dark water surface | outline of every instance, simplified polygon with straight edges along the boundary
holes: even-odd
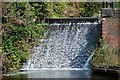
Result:
[[[3,76],[2,80],[37,80],[35,79],[39,80],[43,79],[41,80],[69,80],[73,79],[71,80],[77,80],[75,79],[80,80],[120,80],[120,78],[116,77],[112,75],[110,76],[111,75],[107,76],[109,75],[95,74],[93,73],[89,70],[37,70],[39,71],[35,70],[37,71],[21,71],[15,74],[10,74],[12,75],[8,74]]]

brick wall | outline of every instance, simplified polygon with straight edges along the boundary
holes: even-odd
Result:
[[[120,49],[120,10],[116,9],[118,10],[108,9],[103,9],[102,12],[102,36],[103,38],[110,46],[117,47]],[[110,15],[107,15],[108,14]]]

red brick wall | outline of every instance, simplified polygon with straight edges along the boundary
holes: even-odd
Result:
[[[102,36],[105,41],[107,41],[107,43],[111,46],[115,47],[119,47],[120,49],[120,17],[116,17],[112,16],[114,17],[106,17],[102,18]]]

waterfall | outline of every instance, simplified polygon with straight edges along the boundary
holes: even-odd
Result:
[[[98,31],[98,23],[96,22],[91,23],[89,22],[84,23],[84,22],[82,23],[61,23],[63,24],[58,23],[50,24],[48,29],[46,33],[45,34],[46,38],[40,41],[42,42],[37,46],[34,46],[32,50],[32,55],[31,53],[30,57],[25,64],[24,66],[23,64],[22,70],[33,70],[50,69],[82,69],[86,68],[85,65],[86,67],[94,49],[97,45],[97,41]]]

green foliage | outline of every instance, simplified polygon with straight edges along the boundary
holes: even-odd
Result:
[[[64,8],[65,10],[66,3],[62,2],[50,2],[46,3],[47,5],[45,11],[47,12],[46,16],[49,17],[55,18],[60,17],[65,17],[64,12]]]
[[[118,2],[114,2],[114,7],[116,8],[120,8],[120,1]]]
[[[37,17],[42,18],[44,16],[45,10],[44,12],[45,9],[43,8],[47,5],[43,2],[36,2],[32,3],[34,2],[29,2],[29,3],[35,10],[35,16],[39,16]]]
[[[96,67],[101,67],[114,66],[120,66],[120,63],[118,58],[118,54],[119,54],[117,49],[110,46],[105,42],[102,40],[100,40],[101,44],[102,45],[98,48],[96,48],[95,52],[94,50],[94,55],[91,61],[91,64],[95,66]]]
[[[46,16],[51,18],[52,17],[56,18],[63,17],[86,17],[97,16],[98,15],[98,11],[99,11],[101,7],[101,3],[94,2],[96,3],[90,2],[46,2],[47,6],[46,4],[45,8],[46,6],[45,11],[47,12]]]
[[[30,52],[29,51],[30,46],[36,44],[40,38],[44,38],[43,33],[45,32],[44,27],[45,27],[44,24],[40,23],[39,20],[36,22],[33,20],[39,17],[36,13],[36,12],[35,8],[30,5],[29,3],[25,2],[17,2],[11,3],[7,2],[9,3],[4,3],[2,4],[3,16],[2,30],[3,34],[2,46],[3,58],[3,70],[9,71],[10,70],[18,69],[22,63],[26,61]]]
[[[87,2],[85,3],[81,3],[81,7],[82,9],[80,14],[82,15],[80,16],[86,17],[97,16],[98,15],[98,11],[99,11],[101,7],[101,3],[93,2]]]

